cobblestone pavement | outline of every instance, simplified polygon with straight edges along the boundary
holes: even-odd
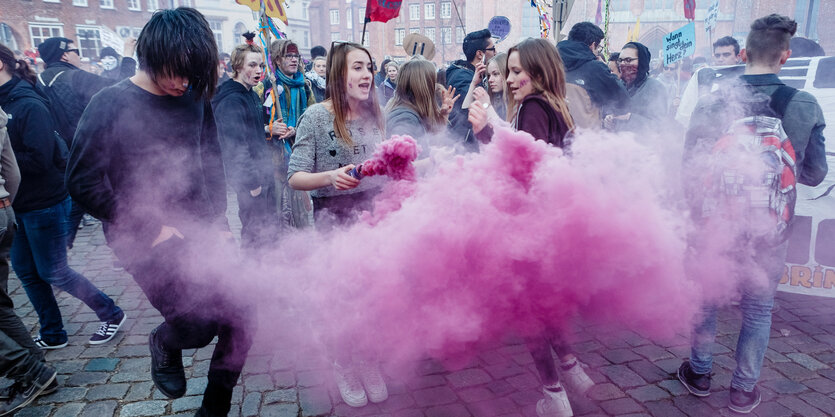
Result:
[[[292,355],[306,354],[289,349],[270,353],[276,342],[258,340],[234,396],[231,416],[394,416],[399,417],[534,416],[539,385],[529,352],[519,340],[481,349],[476,359],[449,369],[429,358],[420,362],[411,378],[390,378],[390,398],[384,403],[353,410],[342,403],[327,373]],[[69,262],[110,296],[130,315],[127,324],[109,344],[93,347],[84,343],[99,325],[96,316],[79,301],[62,292],[58,297],[71,343],[66,348],[48,352],[46,358],[58,369],[61,388],[18,413],[18,417],[53,416],[192,416],[200,403],[212,348],[183,352],[189,388],[185,397],[169,401],[152,385],[147,335],[162,320],[127,273],[114,267],[112,254],[105,244],[99,225],[81,229]],[[579,330],[575,347],[596,383],[585,398],[571,397],[576,416],[626,415],[631,416],[726,416],[735,414],[727,408],[729,381],[735,364],[732,353],[740,321],[739,310],[731,307],[721,311],[713,394],[703,400],[687,394],[673,374],[689,350],[685,336],[660,345],[629,331],[596,327]],[[835,315],[835,300],[780,293],[761,381],[763,401],[753,415],[817,417],[835,414]],[[38,319],[16,277],[10,278],[10,289],[19,314],[30,329],[36,330]]]

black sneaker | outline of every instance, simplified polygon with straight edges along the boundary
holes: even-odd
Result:
[[[157,388],[166,396],[173,399],[182,397],[186,391],[186,382],[182,360],[182,354],[180,350],[172,351],[167,351],[155,341],[158,327],[153,330],[149,336],[149,344],[151,356],[151,373],[152,379]]]
[[[125,322],[126,320],[126,315],[123,310],[120,317],[100,323],[102,324],[89,340],[88,343],[92,345],[97,345],[105,343],[109,341],[114,337],[116,333]]]
[[[53,344],[49,343],[44,340],[39,336],[32,339],[36,346],[43,350],[50,350],[59,349],[68,346],[68,341],[61,343]]]
[[[13,384],[2,389],[0,389],[0,402],[4,402],[7,401],[14,396],[15,391],[20,390],[21,386],[19,382],[15,381]],[[39,394],[42,396],[51,394],[58,390],[58,383],[57,378],[52,382]]]
[[[55,380],[57,373],[55,369],[47,365],[43,365],[41,370],[37,374],[33,380],[27,383],[21,383],[18,389],[14,389],[11,393],[11,398],[4,402],[0,403],[0,416],[6,416],[14,413],[28,405],[44,391]]]
[[[707,397],[710,393],[710,388],[711,374],[698,374],[691,370],[690,361],[684,361],[677,371],[677,376],[679,380],[687,389],[693,395],[700,397]]]
[[[758,388],[755,386],[751,392],[748,392],[731,387],[730,391],[729,408],[733,411],[743,414],[748,414],[761,403],[761,394]]]

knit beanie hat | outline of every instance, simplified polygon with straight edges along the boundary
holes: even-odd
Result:
[[[100,59],[104,58],[106,56],[111,56],[119,60],[119,56],[115,49],[111,47],[105,47],[101,49],[100,55]]]
[[[47,39],[38,46],[39,55],[47,65],[60,61],[64,53],[68,51],[70,43],[74,43],[71,39],[60,37],[53,37]]]

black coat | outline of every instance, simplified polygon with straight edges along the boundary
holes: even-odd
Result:
[[[15,77],[0,87],[0,104],[9,117],[7,126],[10,139],[21,174],[21,183],[13,205],[14,211],[25,212],[47,208],[56,205],[68,197],[64,181],[64,170],[66,166],[67,147],[55,132],[55,125],[45,99],[37,93],[33,86],[19,78]]]
[[[606,64],[598,60],[588,46],[578,41],[565,40],[556,44],[566,69],[566,81],[579,85],[587,91],[593,104],[601,110],[601,114],[622,114],[625,110],[628,99],[624,85],[620,81],[610,70]]]
[[[258,95],[251,89],[247,89],[237,81],[230,79],[222,84],[212,101],[227,180],[237,192],[253,191],[260,186],[271,187],[275,184],[272,169],[271,151],[266,140],[264,114]]]

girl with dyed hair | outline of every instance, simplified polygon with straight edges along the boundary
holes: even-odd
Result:
[[[559,53],[554,45],[543,39],[526,39],[509,50],[505,75],[508,94],[508,120],[514,129],[529,132],[536,140],[542,140],[557,147],[564,147],[566,136],[574,126],[566,101],[566,86],[564,68]],[[531,338],[528,344],[543,385],[544,398],[538,401],[536,409],[539,416],[560,417],[574,415],[560,379],[560,373],[573,393],[583,394],[593,385],[593,381],[588,377],[577,359],[563,341],[559,331],[544,323],[543,337]],[[485,141],[492,137],[493,130],[488,118],[491,103],[483,97],[470,106],[469,118],[479,139]],[[552,347],[556,352],[560,360],[559,373],[552,357]]]
[[[353,223],[362,211],[370,209],[372,199],[382,184],[377,178],[366,178],[361,181],[348,174],[350,170],[371,157],[376,145],[383,141],[384,123],[374,86],[371,54],[357,43],[341,42],[333,45],[329,53],[326,85],[328,98],[324,102],[310,106],[299,122],[296,139],[290,159],[288,176],[290,186],[297,190],[310,191],[313,198],[314,213],[318,230],[331,224],[345,225]],[[370,402],[383,402],[388,396],[388,392],[377,363],[369,360],[359,361],[352,360],[353,349],[329,346],[334,359],[334,375],[342,398],[348,406],[361,407]]]

